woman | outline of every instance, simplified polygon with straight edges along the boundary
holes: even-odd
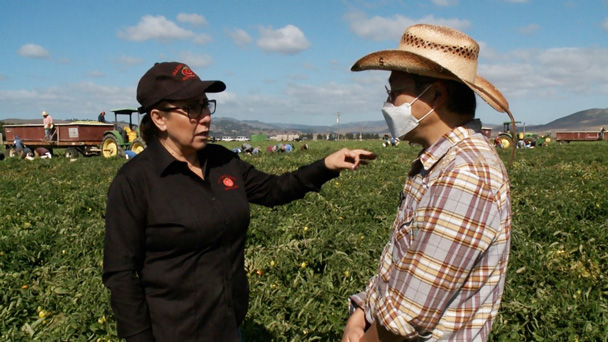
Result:
[[[136,97],[141,106],[140,111],[147,113],[142,120],[141,132],[149,147],[123,166],[110,186],[107,205],[103,281],[111,291],[111,303],[118,325],[118,335],[130,341],[239,341],[239,325],[246,316],[249,290],[244,265],[244,248],[249,219],[249,202],[272,207],[301,198],[309,191],[318,191],[323,183],[338,176],[341,169],[355,169],[367,159],[376,157],[369,151],[343,149],[296,171],[278,176],[262,173],[220,145],[208,145],[211,114],[215,111],[216,103],[205,94],[225,91],[225,84],[220,81],[203,81],[184,63],[156,63],[140,80]]]

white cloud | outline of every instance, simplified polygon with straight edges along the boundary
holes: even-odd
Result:
[[[57,119],[75,118],[80,119],[95,119],[101,110],[109,111],[114,108],[132,107],[136,105],[135,96],[136,90],[132,87],[123,87],[99,85],[92,82],[80,82],[70,84],[34,90],[0,90],[0,100],[5,106],[6,113],[19,113],[18,117],[27,118],[28,116],[39,117],[39,111],[31,108],[49,111]],[[61,107],[61,111],[53,109]]]
[[[376,41],[389,40],[398,42],[407,27],[416,24],[422,23],[446,26],[454,28],[459,30],[463,30],[471,26],[470,21],[463,19],[447,19],[435,18],[432,14],[421,18],[410,18],[399,15],[395,15],[390,18],[376,16],[369,19],[364,12],[358,11],[352,11],[344,15],[345,19],[349,24],[350,29],[358,36]]]
[[[102,71],[96,70],[91,70],[87,75],[92,78],[103,78],[105,75]]]
[[[562,98],[567,95],[572,96],[590,96],[602,94],[608,95],[608,74],[604,71],[608,61],[608,48],[553,48],[545,50],[530,49],[526,50],[515,50],[495,60],[491,60],[487,63],[480,64],[478,72],[496,85],[505,95],[507,99],[515,97],[524,98]]]
[[[295,54],[307,49],[311,44],[306,38],[304,34],[298,27],[292,25],[288,25],[275,31],[272,27],[259,27],[260,38],[257,42],[258,47],[267,52],[277,52],[283,54]]]
[[[235,28],[231,30],[227,29],[224,30],[226,34],[233,42],[235,44],[239,46],[243,47],[251,43],[252,42],[252,38],[251,37],[247,32],[243,30],[238,28]]]
[[[140,58],[122,55],[121,54],[120,59],[115,60],[115,63],[117,64],[128,65],[126,66],[136,65],[144,63],[144,60]]]
[[[197,26],[203,26],[208,24],[207,21],[204,16],[197,14],[193,14],[180,13],[177,17],[177,21],[179,22],[183,22],[191,24]]]
[[[432,3],[438,6],[454,6],[458,4],[458,0],[431,0]]]
[[[118,31],[118,37],[122,39],[133,41],[143,41],[153,39],[161,41],[168,41],[174,39],[187,39],[192,37],[195,35],[192,31],[186,30],[180,27],[173,22],[167,19],[163,16],[152,16],[148,15],[141,18],[141,19],[137,26],[128,27],[122,31]]]
[[[213,59],[210,55],[206,54],[199,55],[186,51],[187,52],[182,52],[179,59],[192,68],[200,67],[201,68],[206,67],[214,63]]]
[[[202,33],[200,33],[195,36],[192,41],[196,44],[199,45],[203,45],[212,41],[211,35],[210,37],[209,35]]]
[[[525,35],[530,35],[536,33],[540,28],[541,27],[537,24],[530,24],[528,25],[517,28],[517,31]]]
[[[303,63],[302,66],[305,69],[311,71],[317,71],[318,69],[319,68],[315,65],[310,63]]]
[[[308,79],[308,75],[304,74],[291,74],[287,76],[290,80],[299,81],[306,80]]]
[[[605,18],[603,22],[601,24],[602,28],[607,31],[608,31],[608,18]]]
[[[39,59],[46,59],[50,58],[50,54],[46,49],[39,45],[35,44],[26,44],[22,46],[21,46],[17,52],[20,56]]]

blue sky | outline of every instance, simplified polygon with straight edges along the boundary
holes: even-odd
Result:
[[[53,0],[25,1],[1,0],[0,5],[0,40],[3,46],[0,68],[0,118],[39,118],[44,109],[57,119],[95,119],[101,110],[138,106],[135,96],[138,79],[157,61],[184,61],[203,79],[220,79],[227,84],[226,92],[214,95],[218,102],[217,116],[277,123],[333,125],[339,112],[342,123],[383,119],[380,109],[386,96],[384,89],[389,73],[385,71],[350,72],[350,68],[357,59],[373,51],[396,48],[406,27],[416,23],[429,23],[454,27],[473,37],[481,46],[478,72],[501,90],[509,102],[515,118],[528,124],[543,124],[581,110],[608,107],[608,0],[456,0],[298,1],[284,0],[252,1],[221,0],[211,1],[115,1]],[[486,124],[500,123],[507,119],[479,99],[477,116]]]

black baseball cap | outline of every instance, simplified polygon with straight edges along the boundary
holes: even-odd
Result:
[[[222,81],[216,80],[209,80],[203,81],[194,72],[190,67],[183,63],[175,62],[163,62],[161,63],[156,63],[152,68],[148,70],[140,80],[137,89],[137,100],[141,106],[138,110],[141,113],[148,112],[152,106],[164,100],[187,100],[195,97],[203,93],[215,93],[224,91],[227,87]]]

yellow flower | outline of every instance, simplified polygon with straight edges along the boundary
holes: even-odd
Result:
[[[302,262],[300,266],[302,267],[300,268],[305,268],[307,266],[306,262]]]

